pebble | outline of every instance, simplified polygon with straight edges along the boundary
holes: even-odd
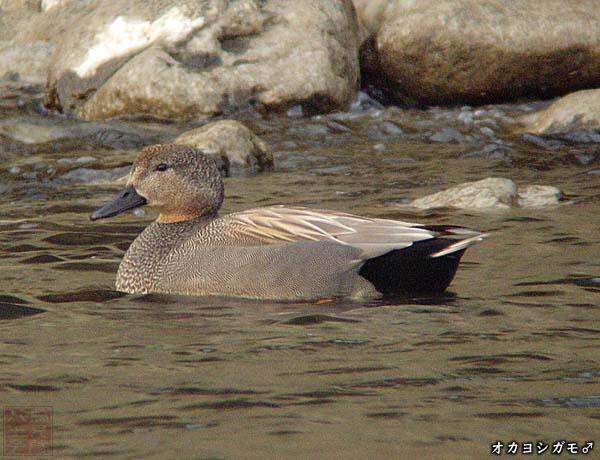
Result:
[[[88,168],[83,167],[72,170],[62,175],[62,179],[64,179],[75,182],[80,182],[89,183],[109,181],[114,181],[126,175],[131,167],[125,166],[117,168],[105,170]]]
[[[469,152],[462,155],[462,157],[467,158],[477,158],[477,157],[495,160],[509,160],[512,150],[508,147],[501,145],[498,143],[486,144],[482,149]]]
[[[303,109],[301,105],[296,105],[288,109],[286,113],[288,117],[293,117],[295,118],[304,116],[303,115]]]
[[[362,91],[359,91],[351,106],[351,112],[363,112],[373,108],[380,110],[384,108],[382,104],[372,98],[366,93]]]
[[[404,132],[401,127],[394,123],[389,121],[384,121],[380,126],[381,131],[385,134],[391,136],[401,136],[405,133]]]
[[[96,158],[91,156],[81,156],[83,157],[71,158],[61,158],[57,160],[57,163],[62,164],[78,164],[87,163],[91,162],[96,161]]]
[[[326,126],[333,132],[345,133],[353,131],[349,128],[349,127],[341,123],[334,121],[327,121]]]
[[[144,145],[144,140],[140,135],[133,133],[127,133],[112,129],[106,129],[94,134],[94,139],[97,144],[115,149],[129,149],[138,148]]]
[[[434,134],[429,139],[434,142],[444,143],[453,142],[463,142],[467,137],[457,130],[452,128],[443,128],[443,129]]]
[[[578,163],[584,166],[586,166],[591,163],[596,159],[595,155],[581,152],[577,152],[573,154]]]
[[[479,128],[481,133],[489,137],[495,137],[495,133],[491,128],[484,126]]]
[[[462,122],[466,125],[471,125],[473,122],[473,116],[472,112],[468,111],[463,111],[457,116],[458,120]]]
[[[585,143],[583,144],[592,143],[600,143],[600,132],[588,131],[574,131],[555,136],[572,143]]]
[[[542,148],[550,150],[555,150],[559,148],[563,145],[561,142],[555,141],[547,140],[539,136],[527,133],[522,134],[522,139],[530,143]]]
[[[307,123],[302,125],[294,126],[287,129],[289,134],[310,136],[319,135],[326,135],[331,133],[331,132],[328,126],[323,124],[317,123]]]
[[[24,223],[19,225],[19,229],[25,229],[23,230],[30,229],[31,229],[39,227],[40,226],[36,223]]]

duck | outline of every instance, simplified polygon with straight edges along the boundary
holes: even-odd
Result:
[[[418,224],[388,219],[364,217],[342,212],[296,206],[275,205],[219,215],[224,198],[223,179],[215,161],[208,155],[193,147],[175,144],[162,144],[142,148],[132,166],[125,187],[114,200],[89,215],[93,221],[114,216],[142,206],[157,209],[158,217],[137,236],[126,252],[119,266],[116,278],[116,290],[132,294],[162,293],[197,296],[220,296],[283,301],[304,301],[341,298],[370,298],[394,295],[434,294],[444,292],[453,279],[464,251],[488,235],[459,226]]]

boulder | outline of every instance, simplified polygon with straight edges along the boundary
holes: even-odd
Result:
[[[2,0],[0,3],[0,42],[12,40],[19,31],[25,21],[40,12],[40,0]]]
[[[369,36],[375,34],[379,29],[381,24],[386,16],[388,7],[389,7],[395,2],[388,0],[353,0],[357,15],[357,18],[361,27],[362,38],[363,40]]]
[[[479,181],[464,183],[446,190],[413,200],[410,205],[418,208],[425,209],[449,207],[468,209],[484,209],[488,208],[505,209],[513,207],[535,208],[559,204],[562,198],[562,194],[559,189],[551,186],[535,185],[526,186],[518,188],[512,180],[504,178],[487,178]]]
[[[224,120],[211,123],[183,133],[174,139],[173,143],[189,145],[202,151],[216,156],[221,169],[227,176],[232,171],[268,171],[273,169],[273,157],[266,144],[243,124],[233,120]]]
[[[6,78],[42,85],[46,83],[53,47],[49,41],[40,41],[30,37],[22,39],[25,31],[31,26],[32,19],[38,17],[41,11],[39,0],[2,0],[0,4],[0,79]]]
[[[46,82],[51,60],[53,49],[52,45],[47,42],[37,41],[32,43],[23,45],[10,43],[0,47],[0,78],[7,77],[21,81],[40,85],[44,85]]]
[[[522,131],[541,135],[560,136],[576,132],[587,131],[598,134],[598,142],[600,142],[600,89],[577,91],[559,99],[546,108],[523,116],[520,120],[524,125]]]
[[[351,0],[308,0],[301,2],[274,0],[160,0],[149,2],[138,0],[49,0],[42,3],[42,11],[33,17],[10,44],[14,49],[42,42],[51,44],[53,51],[49,72],[47,106],[88,119],[102,119],[125,115],[146,115],[162,118],[205,118],[246,108],[283,110],[299,103],[310,111],[325,111],[348,108],[355,94],[359,80],[358,57],[358,28]]]
[[[382,87],[387,97],[396,101],[421,105],[467,103],[486,103],[517,99],[524,96],[547,97],[582,89],[600,86],[600,9],[596,0],[511,0],[393,0],[368,2],[364,0],[354,0],[362,23],[372,32],[370,39],[365,41],[361,55],[365,81]]]

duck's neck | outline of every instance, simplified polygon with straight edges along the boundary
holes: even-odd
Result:
[[[164,223],[156,221],[149,225],[133,242],[125,254],[118,271],[116,286],[119,291],[131,293],[145,293],[156,291],[156,287],[162,278],[166,257],[192,234],[208,224],[217,215],[210,215],[173,223]]]

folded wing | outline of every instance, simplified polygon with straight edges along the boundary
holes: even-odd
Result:
[[[442,226],[428,227],[418,224],[394,220],[362,217],[340,212],[297,207],[273,206],[235,213],[228,216],[229,224],[236,228],[236,233],[248,240],[264,244],[277,244],[302,241],[331,241],[361,249],[364,259],[378,256],[393,250],[407,248],[417,242],[437,238],[449,238],[448,247],[436,254],[432,254],[433,257],[444,255],[463,249],[480,240],[483,236],[477,232],[457,227],[446,227]]]

